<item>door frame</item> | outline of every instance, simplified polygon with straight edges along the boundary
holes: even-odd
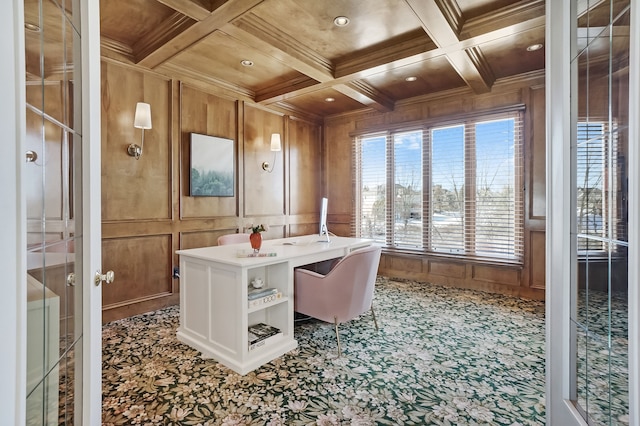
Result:
[[[638,338],[640,331],[640,285],[640,263],[633,259],[640,259],[640,99],[632,94],[640,94],[640,0],[631,0],[630,54],[629,65],[629,91],[631,98],[629,113],[629,139],[630,143],[629,150],[629,215],[629,258],[633,260],[629,261],[628,282],[636,284],[629,287],[629,304],[630,308],[628,312],[629,332],[629,404],[630,408],[629,419],[629,424],[640,424],[640,342]]]
[[[26,236],[25,201],[19,191],[24,161],[19,161],[24,143],[26,118],[25,107],[24,38],[24,13],[22,1],[14,0],[3,6],[3,12],[0,16],[0,38],[5,41],[0,47],[0,100],[0,126],[3,130],[3,143],[0,143],[0,181],[3,186],[0,203],[0,219],[4,225],[3,236],[0,240],[0,267],[7,283],[26,282]],[[1,327],[0,338],[11,350],[0,350],[0,411],[6,419],[17,425],[24,425],[26,416],[26,292],[24,286],[6,285],[0,298],[0,324],[15,324],[15,327]]]
[[[571,2],[546,0],[545,48],[546,66],[545,72],[546,132],[546,250],[545,305],[546,331],[545,335],[546,351],[546,415],[547,425],[587,425],[571,401],[571,383],[576,374],[571,372],[572,334],[570,329],[571,305],[571,240],[570,236],[571,188],[571,155],[569,142],[571,138],[571,30]]]
[[[571,63],[571,35],[574,30],[571,9],[571,2],[546,0],[546,102],[547,166],[546,293],[546,404],[547,425],[587,425],[571,402],[571,385],[576,373],[571,371],[571,357],[575,351],[570,327],[571,321],[571,269],[566,265],[572,265],[570,229],[571,201],[571,155],[568,142],[571,138]],[[631,95],[629,113],[629,250],[628,283],[638,283],[640,278],[640,264],[632,260],[640,258],[640,138],[640,98]],[[630,285],[628,290],[629,378],[629,424],[640,424],[640,341],[637,337],[640,330],[640,289],[638,285]],[[634,94],[640,93],[640,0],[631,0],[629,79],[629,93]]]
[[[101,202],[101,128],[100,2],[89,0],[81,0],[81,23],[82,85],[83,124],[82,175],[83,184],[82,229],[83,237],[82,252],[83,266],[82,271],[83,299],[83,356],[83,367],[82,424],[95,425],[101,424],[102,394],[102,283],[95,284],[94,279],[96,272],[102,273]]]

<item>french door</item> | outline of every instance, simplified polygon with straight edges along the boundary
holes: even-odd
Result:
[[[99,2],[84,0],[23,0],[24,38],[24,87],[25,133],[21,148],[23,155],[19,193],[24,202],[24,217],[26,232],[26,282],[18,281],[17,286],[26,286],[26,326],[22,331],[26,337],[26,386],[25,423],[29,425],[78,424],[101,424],[101,285],[103,277],[100,271],[101,254],[100,203]]]
[[[558,2],[547,0],[547,205],[547,388],[546,397],[547,423],[552,424],[636,425],[640,423],[640,343],[638,339],[640,295],[639,280],[640,204],[640,8],[638,0],[575,0]]]

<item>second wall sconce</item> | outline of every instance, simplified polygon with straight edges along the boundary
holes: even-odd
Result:
[[[271,135],[271,143],[270,150],[274,152],[273,164],[271,165],[266,161],[262,163],[262,169],[266,172],[271,173],[275,164],[276,156],[275,152],[281,151],[282,147],[281,146],[281,138],[279,133],[275,133]]]
[[[138,160],[142,154],[143,150],[144,140],[144,130],[153,128],[152,127],[150,106],[148,103],[138,102],[136,106],[135,116],[134,121],[134,127],[137,128],[142,129],[141,145],[134,144],[130,144],[127,149],[128,154]]]

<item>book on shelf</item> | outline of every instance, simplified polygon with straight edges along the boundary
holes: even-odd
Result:
[[[248,300],[248,308],[251,308],[263,305],[264,304],[276,301],[282,298],[282,293],[279,291],[274,292],[276,293],[266,295],[264,296]]]
[[[277,328],[264,323],[258,323],[248,327],[248,340],[249,350],[251,350],[261,346],[267,343],[267,341],[278,337],[282,335],[282,331]]]
[[[282,336],[282,332],[276,333],[278,334],[273,335],[249,345],[249,350],[253,350],[266,344],[271,340],[277,339],[278,337]]]
[[[249,290],[248,295],[248,300],[252,300],[260,298],[278,293],[278,289],[276,288],[272,288],[269,287],[265,288],[261,288],[257,289]]]

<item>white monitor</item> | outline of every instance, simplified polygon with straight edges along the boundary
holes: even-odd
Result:
[[[319,227],[319,234],[322,242],[330,242],[329,237],[329,233],[327,225],[327,221],[328,199],[325,197],[323,197],[321,203],[321,207]]]

